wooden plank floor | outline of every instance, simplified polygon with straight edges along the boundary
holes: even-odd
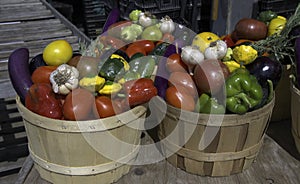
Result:
[[[90,40],[72,24],[44,0],[1,0],[0,3],[0,106],[1,110],[0,115],[0,176],[4,176],[11,173],[17,173],[22,166],[28,154],[26,133],[22,119],[16,108],[14,100],[16,94],[10,81],[7,66],[9,56],[15,49],[24,47],[29,49],[30,59],[43,51],[44,47],[53,40],[64,39],[71,43],[72,47],[75,52],[79,50],[79,42],[89,42]]]
[[[184,184],[196,184],[200,183],[221,184],[261,184],[265,183],[284,184],[298,184],[300,181],[300,161],[294,158],[278,145],[273,139],[268,136],[265,136],[264,143],[256,161],[249,169],[241,173],[226,177],[206,177],[189,174],[181,170],[174,167],[164,160],[157,163],[139,166],[133,166],[130,172],[115,183],[117,184],[173,184],[177,183]],[[24,167],[24,172],[20,172],[18,178],[20,179],[15,184],[50,184],[50,183],[42,179],[39,175],[37,171],[32,165],[32,160],[28,159]],[[150,150],[140,152],[137,159],[140,160],[149,159],[154,152]],[[147,135],[141,140],[146,144],[152,143],[152,139]]]
[[[79,51],[79,42],[84,40],[88,42],[90,40],[78,30],[75,26],[71,24],[48,4],[45,0],[1,0],[0,3],[0,86],[1,84],[0,93],[0,98],[13,97],[16,95],[12,87],[8,76],[7,67],[8,58],[12,51],[18,48],[25,47],[29,49],[30,55],[30,59],[40,53],[45,46],[52,41],[58,39],[64,39],[70,42],[74,51]]]

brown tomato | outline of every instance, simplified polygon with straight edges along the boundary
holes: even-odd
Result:
[[[194,111],[195,105],[195,101],[193,96],[189,94],[189,92],[184,87],[180,86],[171,86],[167,88],[166,93],[166,102],[171,105],[177,108],[180,108],[184,110],[190,111]]]
[[[229,75],[230,73],[228,68],[224,63],[219,60],[213,59],[208,59],[206,60],[205,60],[201,63],[197,65],[196,66],[194,70],[194,80],[199,91],[207,93],[216,94],[221,90],[224,84],[226,79]]]
[[[66,97],[65,101],[63,105],[63,110],[64,118],[68,120],[85,120],[90,119],[94,102],[94,96],[88,90],[81,88],[77,88],[69,93]]]

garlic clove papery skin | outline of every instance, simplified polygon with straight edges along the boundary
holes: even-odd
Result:
[[[186,46],[182,48],[181,57],[183,61],[188,67],[188,73],[189,71],[190,75],[193,75],[193,70],[195,66],[195,65],[199,64],[204,61],[204,55],[198,48],[191,46]]]
[[[227,51],[227,46],[226,42],[225,42],[222,40],[218,40],[216,41],[211,43],[210,46],[205,49],[204,53],[204,57],[207,59],[221,59],[226,55]]]

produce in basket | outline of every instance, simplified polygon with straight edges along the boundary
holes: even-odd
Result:
[[[281,78],[283,58],[289,56],[292,44],[291,40],[295,39],[295,34],[291,36],[291,32],[295,27],[299,26],[299,6],[294,15],[284,21],[279,21],[276,19],[285,20],[281,17],[271,12],[265,12],[260,14],[260,20],[252,19],[242,19],[237,23],[236,28],[232,34],[218,37],[218,35],[212,36],[210,40],[217,39],[213,41],[205,41],[205,35],[216,35],[213,33],[198,33],[190,44],[186,48],[198,48],[204,57],[194,57],[188,60],[192,52],[186,52],[183,47],[182,51],[175,54],[181,54],[181,60],[186,62],[184,63],[190,67],[184,71],[190,74],[197,88],[198,94],[194,100],[190,100],[192,104],[197,100],[195,108],[186,108],[185,104],[181,99],[181,105],[169,100],[175,96],[168,91],[172,90],[175,91],[173,86],[169,85],[159,88],[159,91],[165,91],[165,95],[159,95],[166,99],[167,103],[182,109],[204,113],[231,113],[242,114],[261,107],[270,102],[274,94],[273,92]],[[219,46],[219,52],[226,50],[226,55],[215,54],[215,58],[224,64],[227,72],[222,71],[221,67],[204,61],[210,58],[205,52],[211,52],[211,47],[213,47],[218,40],[223,40],[226,44],[227,48],[222,45],[222,50]],[[175,94],[178,103],[180,100],[178,93],[182,92],[181,97],[187,98],[187,92],[180,88],[190,89],[181,83]],[[209,69],[204,67],[203,63],[210,64],[216,66]],[[172,76],[173,70],[167,69],[167,77]],[[219,68],[219,72],[214,73],[212,68]],[[277,29],[271,34],[266,34],[274,30],[274,24]],[[163,67],[170,68],[167,64]],[[174,79],[170,77],[169,82]],[[260,30],[258,35],[256,30]],[[282,48],[282,43],[286,46]],[[206,79],[211,75],[211,79]],[[222,111],[223,107],[227,110]],[[220,74],[218,78],[216,74]],[[198,104],[202,101],[203,104]]]
[[[174,39],[171,33],[175,27],[170,17],[162,20],[152,20],[151,25],[146,25],[145,18],[140,17],[141,23],[125,21],[125,25],[117,24],[119,17],[118,11],[114,9],[109,16],[104,28],[108,30],[106,34],[100,35],[87,46],[83,45],[80,55],[72,53],[72,48],[62,46],[71,44],[64,40],[56,40],[48,44],[45,48],[43,53],[35,57],[31,61],[33,67],[29,67],[28,58],[24,56],[29,55],[27,48],[13,53],[9,62],[11,78],[19,96],[23,99],[25,106],[34,112],[50,118],[72,120],[85,120],[108,117],[125,111],[148,102],[153,96],[157,95],[157,90],[152,77],[160,58],[164,54],[170,43]],[[41,90],[43,85],[52,87],[47,92],[46,99],[40,98],[41,96],[45,96],[45,90]],[[21,72],[27,75],[22,75],[24,84],[18,86],[20,79],[18,74]],[[57,111],[53,110],[43,103],[48,103],[52,107]],[[16,61],[19,55],[25,59]],[[18,65],[15,62],[22,62],[22,65]],[[61,52],[55,53],[56,48]],[[66,56],[62,53],[65,48]],[[116,38],[114,33],[119,33]],[[22,88],[25,84],[27,88]]]

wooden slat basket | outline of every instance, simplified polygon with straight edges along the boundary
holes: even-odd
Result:
[[[140,127],[143,123],[146,115],[146,107],[142,106],[138,106],[124,113],[115,116],[97,120],[83,121],[73,121],[55,120],[41,116],[30,111],[21,103],[19,97],[16,98],[18,109],[23,118],[28,138],[29,150],[35,166],[42,178],[53,183],[70,183],[74,184],[91,183],[99,183],[104,184],[113,183],[129,172],[132,163],[136,158],[139,150],[141,131]]]
[[[253,162],[256,158],[259,151],[263,143],[263,137],[270,121],[274,104],[275,98],[268,104],[261,108],[243,115],[217,115],[201,114],[193,112],[184,111],[167,104],[160,98],[155,98],[154,105],[157,110],[157,116],[161,116],[164,111],[163,107],[165,106],[165,116],[163,117],[158,129],[158,134],[162,147],[162,151],[167,159],[172,165],[189,173],[204,176],[228,176],[242,171],[250,167]]]
[[[295,85],[291,84],[291,89],[290,87],[291,95],[291,105],[292,129],[292,133],[295,143],[297,149],[300,154],[300,116],[299,112],[300,104],[300,92],[298,88]]]

